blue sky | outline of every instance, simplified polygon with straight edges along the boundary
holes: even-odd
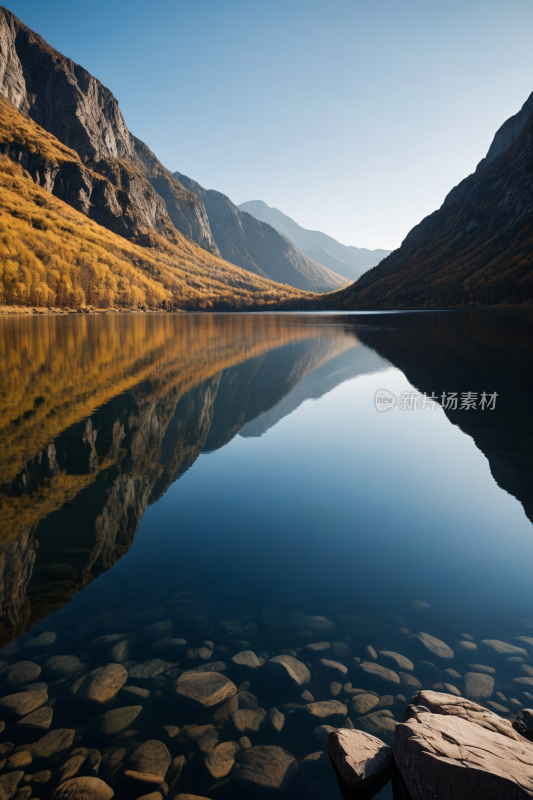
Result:
[[[115,93],[131,132],[146,142],[168,168],[185,173],[206,187],[226,192],[236,204],[259,198],[289,215],[304,227],[322,230],[344,243],[362,247],[396,248],[411,228],[440,205],[448,191],[474,169],[487,150],[497,128],[522,105],[533,90],[533,3],[529,0],[447,0],[372,0],[320,0],[211,0],[179,1],[95,0],[81,4],[65,0],[13,0],[6,6],[59,50],[88,69]]]

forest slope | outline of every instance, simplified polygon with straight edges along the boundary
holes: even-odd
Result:
[[[78,153],[58,141],[54,136],[14,109],[7,100],[0,98],[0,305],[74,307],[87,304],[100,308],[137,306],[169,309],[260,308],[306,295],[291,287],[281,285],[234,266],[211,254],[172,227],[172,237],[169,241],[151,227],[139,228],[138,233],[143,245],[134,243],[101,226],[47,191],[52,175],[54,187],[59,183],[95,181],[103,198],[112,186],[110,181],[83,164]]]

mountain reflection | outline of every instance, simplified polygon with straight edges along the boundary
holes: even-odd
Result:
[[[358,339],[341,328],[311,326],[293,317],[237,315],[187,315],[151,317],[32,318],[2,321],[1,373],[6,376],[1,395],[0,425],[3,447],[0,460],[1,560],[0,600],[2,612],[0,632],[3,643],[17,637],[64,604],[80,589],[115,563],[131,546],[142,515],[194,462],[201,452],[220,448],[255,418],[274,408],[307,375],[357,348]],[[375,369],[383,364],[381,358],[369,354]],[[369,353],[359,372],[368,368]]]
[[[318,398],[347,379],[393,365],[422,393],[498,391],[495,412],[445,411],[450,421],[471,436],[488,459],[496,482],[519,500],[532,521],[533,368],[530,356],[531,321],[528,313],[467,311],[363,316],[235,315],[193,315],[0,318],[0,433],[3,445],[0,454],[0,643],[9,642],[64,605],[78,591],[111,567],[130,549],[143,514],[205,452],[215,451],[236,436],[259,437],[308,398]]]

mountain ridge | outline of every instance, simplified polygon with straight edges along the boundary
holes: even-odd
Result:
[[[349,281],[343,276],[335,273],[315,261],[296,247],[289,239],[281,234],[269,224],[258,220],[252,215],[240,209],[223,193],[213,190],[208,190],[192,179],[178,172],[173,172],[174,177],[188,189],[196,194],[203,202],[214,238],[222,257],[231,263],[280,283],[286,283],[304,291],[327,292],[343,287]]]
[[[267,205],[264,201],[256,200],[243,203],[238,206],[241,211],[245,211],[259,220],[269,224],[292,242],[299,249],[320,264],[352,280],[356,279],[367,270],[372,268],[392,251],[382,249],[372,250],[344,245],[323,232],[304,228],[278,209]]]
[[[378,309],[383,308],[434,308],[508,304],[533,303],[533,93],[518,113],[503,123],[496,133],[486,157],[480,161],[475,171],[451,190],[440,208],[425,218],[409,232],[399,248],[350,286],[319,301],[310,303],[312,308]]]

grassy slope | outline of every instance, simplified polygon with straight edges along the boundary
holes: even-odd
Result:
[[[93,222],[34,183],[26,170],[3,154],[0,158],[0,305],[72,307],[87,304],[102,308],[142,306],[153,308],[196,308],[200,309],[262,307],[311,296],[286,285],[280,285],[234,266],[210,254],[179,233],[176,243],[171,243],[152,231],[145,233],[151,247],[135,245]],[[57,165],[73,162],[81,165],[78,155],[30,120],[21,115],[5,99],[0,99],[0,145],[17,144],[42,161]]]

